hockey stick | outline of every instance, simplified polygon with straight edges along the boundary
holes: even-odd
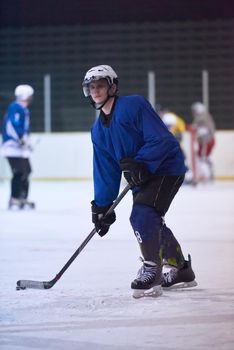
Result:
[[[37,289],[49,289],[53,287],[54,285],[61,277],[68,268],[80,253],[95,234],[96,233],[96,229],[94,228],[82,243],[71,257],[56,276],[51,280],[49,281],[44,281],[22,280],[18,280],[17,283],[16,289],[19,290],[28,288]],[[119,195],[113,204],[109,209],[106,214],[107,215],[111,213],[116,207],[127,193],[131,187],[128,184]]]

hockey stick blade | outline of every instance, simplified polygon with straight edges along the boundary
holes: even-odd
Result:
[[[61,277],[68,268],[80,253],[95,234],[96,233],[96,229],[94,228],[85,239],[74,253],[66,263],[55,277],[50,281],[43,281],[23,280],[19,280],[17,281],[16,290],[24,290],[28,288],[35,289],[49,289],[54,286],[54,285]],[[130,185],[126,185],[126,186],[109,209],[105,215],[107,215],[111,213],[120,202],[130,189]]]
[[[53,281],[42,281],[24,280],[18,280],[17,283],[16,289],[19,290],[24,290],[28,288],[33,289],[49,289],[53,286],[56,281],[52,280]]]

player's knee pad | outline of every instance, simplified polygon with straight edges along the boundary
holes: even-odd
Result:
[[[23,177],[23,173],[16,170],[14,171],[13,172],[13,179],[16,181],[20,181],[22,178]]]
[[[29,174],[25,173],[23,175],[22,173],[21,181],[24,182],[28,182],[29,176]]]
[[[162,217],[155,210],[155,209],[149,206],[142,204],[138,204],[134,203],[133,205],[132,212],[130,218],[130,222],[134,231],[134,233],[139,243],[150,240],[158,234],[159,236],[162,225]]]

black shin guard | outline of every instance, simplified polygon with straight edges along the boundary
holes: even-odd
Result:
[[[155,237],[153,237],[150,239],[143,242],[139,243],[141,252],[143,257],[144,261],[151,262],[157,265],[161,265],[161,261],[159,253],[159,241],[155,234]]]

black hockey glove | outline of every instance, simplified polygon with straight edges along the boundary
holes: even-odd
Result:
[[[151,173],[149,172],[144,164],[136,161],[133,158],[127,157],[120,160],[120,167],[122,171],[125,178],[131,187],[138,186],[142,185],[143,184],[149,180],[151,176]]]
[[[97,232],[101,237],[105,235],[109,230],[110,226],[114,223],[116,219],[116,215],[114,211],[104,217],[105,213],[107,212],[111,205],[102,207],[96,205],[95,201],[92,201],[91,204],[92,204],[91,208],[92,214],[92,221],[94,224]]]

